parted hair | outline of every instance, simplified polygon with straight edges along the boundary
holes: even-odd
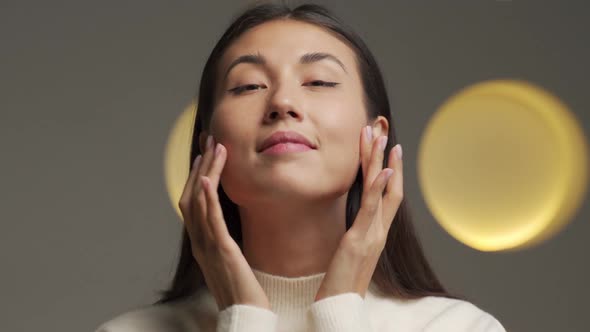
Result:
[[[292,9],[288,4],[271,2],[251,5],[235,18],[214,47],[204,67],[199,85],[197,102],[198,108],[193,132],[189,167],[192,167],[192,161],[200,154],[199,139],[200,133],[207,128],[213,112],[220,60],[228,47],[246,31],[263,23],[275,20],[295,20],[315,25],[327,30],[337,36],[351,47],[355,54],[357,69],[360,74],[363,88],[363,100],[369,120],[381,115],[390,123],[383,167],[387,167],[388,154],[392,147],[399,143],[396,136],[395,123],[391,121],[391,110],[384,81],[376,60],[362,39],[348,26],[326,8],[315,4],[302,4]],[[406,299],[413,299],[429,296],[440,296],[459,299],[463,298],[448,293],[439,281],[428,262],[415,232],[407,200],[404,196],[387,235],[385,247],[380,256],[373,275],[372,280],[383,295]],[[185,226],[183,230],[177,267],[169,288],[159,291],[160,299],[153,304],[161,304],[184,299],[202,288],[207,287],[201,269],[192,254],[190,239]],[[218,195],[229,233],[242,249],[241,222],[237,207],[228,197],[220,184],[218,188]],[[346,204],[346,230],[350,228],[359,210],[363,188],[362,170],[361,166],[349,191]]]

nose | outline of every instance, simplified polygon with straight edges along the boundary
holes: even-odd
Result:
[[[293,89],[288,87],[283,87],[278,89],[269,97],[268,108],[264,117],[265,123],[271,123],[277,119],[282,120],[291,117],[298,120],[303,120],[303,114],[295,103],[294,100],[295,93],[293,93]]]

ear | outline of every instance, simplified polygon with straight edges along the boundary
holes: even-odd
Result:
[[[372,122],[373,134],[373,138],[381,136],[381,135],[388,136],[389,130],[389,124],[387,119],[383,116],[379,116]]]
[[[199,136],[199,149],[201,153],[199,154],[203,155],[206,149],[206,142],[208,135],[209,135],[207,131],[202,131]]]

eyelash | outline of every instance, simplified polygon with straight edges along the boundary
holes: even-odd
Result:
[[[258,86],[260,86],[257,84],[249,84],[241,86],[228,90],[228,91],[236,95],[241,94],[243,91],[248,90],[247,87]],[[341,83],[331,82],[327,82],[323,81],[318,80],[310,82],[313,83],[321,83],[321,85],[316,85],[314,86],[334,87]]]

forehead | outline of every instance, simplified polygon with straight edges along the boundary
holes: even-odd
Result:
[[[260,53],[272,64],[296,62],[302,54],[313,52],[327,52],[337,57],[349,68],[353,68],[355,54],[345,40],[341,39],[338,35],[319,26],[309,23],[288,19],[280,19],[261,24],[247,31],[236,40],[226,51],[221,60],[221,70],[225,69],[233,59],[242,55]]]

